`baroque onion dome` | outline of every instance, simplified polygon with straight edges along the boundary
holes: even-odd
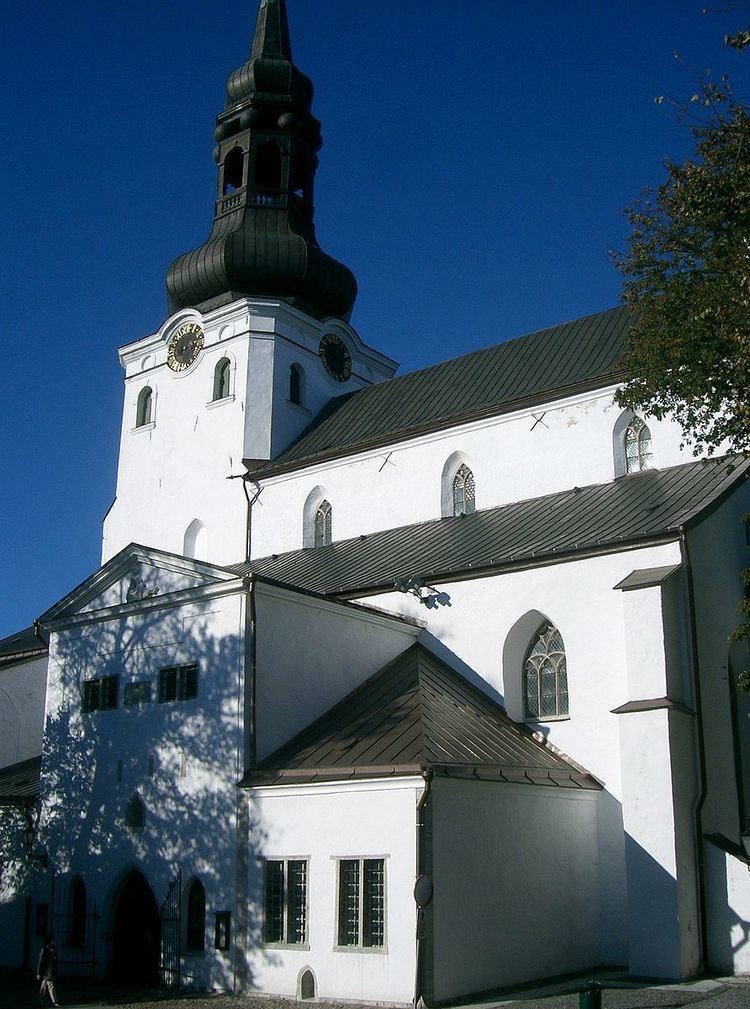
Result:
[[[226,109],[217,117],[215,159],[218,166],[218,192],[213,227],[207,240],[200,247],[177,258],[167,272],[167,292],[170,313],[184,307],[215,308],[244,296],[278,297],[321,319],[332,316],[349,319],[356,297],[357,283],[351,271],[321,250],[315,236],[313,190],[321,140],[320,123],[311,113],[313,85],[293,64],[285,0],[261,0],[250,56],[246,63],[228,77]]]

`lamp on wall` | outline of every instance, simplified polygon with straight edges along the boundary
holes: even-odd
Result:
[[[40,862],[43,867],[46,868],[48,859],[47,853],[44,849],[34,852],[34,846],[38,831],[38,823],[39,813],[34,811],[34,806],[31,802],[24,805],[24,819],[25,821],[23,833],[24,841],[24,850],[28,860]]]

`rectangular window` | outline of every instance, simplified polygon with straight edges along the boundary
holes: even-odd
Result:
[[[339,861],[338,905],[338,945],[376,948],[385,946],[385,867],[383,858],[365,859],[343,859]]]
[[[150,702],[151,698],[151,681],[136,681],[124,685],[124,691],[123,702],[125,706],[139,705]]]
[[[264,939],[266,943],[304,944],[307,940],[307,861],[300,859],[274,859],[264,861]]]
[[[197,697],[198,667],[195,663],[164,668],[159,671],[158,694],[158,699],[160,703],[193,699]]]
[[[109,676],[83,681],[82,707],[84,712],[117,708],[118,702],[118,690],[119,676]]]
[[[230,945],[230,913],[217,913],[215,916],[215,940],[214,945],[216,949],[224,951],[228,950]]]

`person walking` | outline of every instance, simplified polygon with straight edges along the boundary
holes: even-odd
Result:
[[[45,1005],[45,995],[49,995],[53,1006],[59,1006],[56,996],[55,987],[57,968],[57,955],[52,935],[47,935],[42,949],[39,956],[37,968],[37,980],[41,982],[39,993],[41,1007]]]

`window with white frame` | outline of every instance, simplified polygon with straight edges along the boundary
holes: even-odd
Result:
[[[653,456],[651,435],[648,427],[639,417],[634,417],[629,424],[625,432],[625,453],[626,473],[633,473],[653,468]]]
[[[385,860],[380,858],[339,859],[338,866],[338,947],[382,948],[385,944]]]
[[[533,638],[525,658],[523,675],[524,683],[524,718],[541,719],[567,716],[569,712],[566,657],[562,636],[555,626],[550,623],[545,623]]]
[[[153,419],[153,391],[149,386],[145,386],[139,393],[137,401],[135,428],[140,428],[151,424]]]
[[[229,359],[225,357],[218,361],[214,370],[213,401],[221,400],[230,396],[231,390],[231,363]]]
[[[278,943],[294,945],[301,945],[307,943],[307,883],[308,867],[306,859],[266,859],[263,863],[264,897],[264,919],[263,934],[265,943]]]
[[[315,513],[313,522],[314,532],[314,546],[318,547],[330,545],[332,541],[332,507],[328,501],[323,501],[318,507]]]
[[[462,464],[456,472],[453,478],[452,484],[453,512],[454,516],[470,514],[475,511],[475,482],[473,473],[467,465]]]

